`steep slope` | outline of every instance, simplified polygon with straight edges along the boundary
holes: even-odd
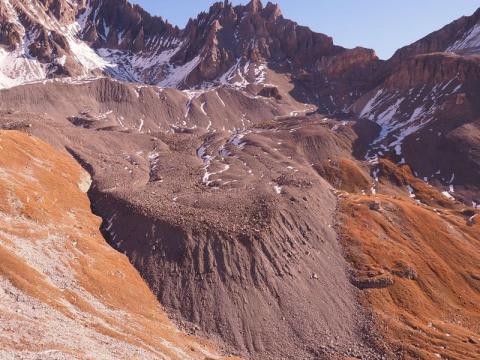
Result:
[[[383,83],[359,99],[351,108],[359,117],[376,123],[380,128],[372,128],[371,132],[376,134],[365,156],[372,161],[378,157],[387,157],[401,163],[407,163],[411,165],[416,175],[451,192],[451,194],[469,205],[478,203],[480,198],[480,185],[479,112],[478,101],[479,91],[480,59],[475,43],[480,41],[480,35],[478,31],[479,11],[471,16],[462,18],[417,42],[398,51],[385,65],[389,74]]]
[[[270,359],[300,357],[306,359],[344,354],[374,356],[362,334],[369,326],[368,317],[356,306],[355,293],[345,276],[344,263],[330,224],[334,201],[324,181],[316,175],[311,166],[297,149],[306,139],[335,143],[334,139],[329,140],[332,124],[318,127],[321,119],[299,120],[295,118],[253,127],[233,136],[218,134],[205,137],[203,144],[197,142],[197,153],[204,163],[200,171],[192,171],[194,161],[191,157],[193,139],[161,137],[171,149],[159,149],[153,154],[149,183],[132,194],[121,190],[109,191],[111,185],[100,180],[92,194],[95,211],[105,217],[104,230],[114,247],[126,252],[157,294],[162,304],[212,334],[218,334],[238,351],[253,358]],[[84,160],[92,165],[93,156],[84,156]]]
[[[116,129],[105,131],[79,127],[67,122],[26,113],[4,112],[1,121],[5,127],[32,125],[27,130],[61,147],[66,147],[93,176],[93,185],[90,194],[94,211],[104,218],[102,230],[112,246],[127,255],[162,303],[177,320],[192,331],[219,336],[233,352],[260,359],[290,358],[297,355],[305,359],[346,355],[376,356],[366,335],[376,337],[370,326],[369,315],[358,306],[355,288],[348,281],[344,261],[331,224],[335,201],[327,185],[310,164],[328,156],[321,148],[322,143],[329,143],[329,154],[348,151],[352,132],[335,121],[320,117],[316,118],[288,117],[252,126],[234,133],[220,131],[204,132],[126,132]]]
[[[345,249],[347,259],[352,265],[352,280],[363,292],[365,306],[372,308],[377,316],[377,322],[390,344],[389,354],[392,358],[409,359],[477,359],[480,355],[480,320],[479,316],[480,278],[478,274],[480,242],[478,221],[472,221],[480,212],[444,197],[440,192],[414,177],[407,165],[398,167],[387,161],[382,161],[377,173],[379,184],[376,195],[363,195],[357,192],[339,192],[340,202],[337,227]]]
[[[188,132],[223,131],[231,133],[244,130],[250,126],[268,119],[291,115],[301,115],[315,109],[292,99],[276,99],[271,97],[255,96],[228,88],[209,89],[196,91],[158,88],[159,87],[125,83],[106,78],[66,82],[54,80],[20,86],[0,91],[0,98],[5,116],[15,123],[17,110],[44,117],[45,123],[60,125],[74,125],[80,128],[87,128],[102,131],[119,131],[129,133],[149,133],[161,131],[178,132]]]
[[[338,201],[335,227],[344,249],[346,259],[350,264],[350,281],[362,292],[361,297],[363,306],[373,311],[376,327],[383,335],[382,354],[389,359],[476,359],[479,355],[480,334],[478,300],[480,294],[478,268],[480,242],[478,221],[480,211],[455,200],[447,191],[442,191],[415,176],[409,165],[399,165],[384,159],[361,163],[345,158],[346,153],[337,152],[330,155],[323,167],[318,167],[319,173],[335,187]]]
[[[417,55],[440,52],[451,52],[465,55],[474,54],[478,54],[480,51],[478,39],[479,33],[480,11],[478,10],[470,16],[465,16],[447,25],[441,29],[432,33],[408,46],[400,49],[395,53],[390,61],[397,64]]]
[[[75,20],[77,13],[77,3],[59,0],[50,2],[17,0],[3,0],[0,4],[0,15],[2,22],[0,58],[0,87],[10,87],[27,82],[42,80],[53,77],[98,75],[109,64],[100,57],[84,42],[78,38],[79,25]]]
[[[201,339],[187,336],[174,328],[141,278],[125,257],[109,247],[99,232],[100,219],[92,214],[86,193],[91,181],[89,175],[65,153],[61,153],[45,143],[23,133],[1,131],[0,182],[0,283],[0,358],[48,358],[157,359],[161,358],[182,359],[209,359],[220,358],[210,346]]]

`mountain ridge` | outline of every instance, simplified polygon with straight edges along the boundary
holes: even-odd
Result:
[[[271,63],[278,71],[292,74],[294,79],[309,78],[315,87],[327,87],[329,78],[338,82],[338,102],[346,105],[343,98],[351,96],[344,89],[347,83],[359,76],[360,69],[375,67],[378,60],[373,51],[360,48],[349,51],[334,45],[332,39],[283,18],[277,5],[269,2],[264,8],[261,2],[235,6],[227,2],[217,2],[206,12],[189,21],[185,28],[181,30],[172,26],[159,17],[152,17],[138,6],[132,6],[127,1],[115,2],[115,7],[107,1],[92,0],[63,5],[57,1],[42,9],[25,9],[20,0],[19,6],[4,6],[16,31],[5,29],[5,45],[18,47],[16,52],[5,53],[5,62],[18,63],[11,71],[6,63],[2,73],[7,74],[12,71],[11,79],[4,79],[3,87],[22,83],[22,67],[26,81],[62,76],[110,75],[117,79],[162,86],[186,88],[208,86],[232,86],[240,89],[260,87],[268,83],[266,77]],[[42,12],[43,24],[53,36],[40,40],[37,28],[42,28],[42,23],[31,20],[37,12]],[[298,97],[313,99],[312,90],[306,87]],[[326,107],[332,111],[342,105],[336,106],[332,100]],[[349,73],[347,80],[339,75],[343,72]],[[28,69],[33,66],[36,70],[33,75]],[[103,11],[113,7],[116,12]],[[324,70],[325,76],[316,75]],[[24,48],[19,48],[21,40]]]
[[[379,60],[371,49],[337,47],[332,39],[284,18],[277,6],[257,0],[235,7],[228,1],[218,2],[179,29],[123,0],[60,1],[1,0],[0,15],[6,17],[0,28],[0,84],[0,129],[27,132],[26,144],[38,137],[75,159],[91,176],[90,199],[92,211],[101,218],[100,232],[111,247],[126,257],[179,328],[212,339],[224,352],[252,359],[389,359],[477,358],[480,339],[478,270],[480,198],[480,70],[478,14],[463,18],[402,50],[389,60]],[[134,291],[127,282],[124,291]]]

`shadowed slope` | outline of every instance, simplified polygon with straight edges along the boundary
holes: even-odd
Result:
[[[141,278],[124,256],[111,249],[105,242],[98,230],[101,220],[91,213],[89,201],[85,193],[90,185],[89,175],[66,154],[60,153],[45,143],[21,133],[1,131],[0,136],[0,284],[0,357],[45,358],[157,359],[161,358],[182,359],[207,359],[220,358],[200,339],[189,337],[175,329]]]

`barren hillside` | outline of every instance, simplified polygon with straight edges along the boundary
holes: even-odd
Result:
[[[388,61],[380,61],[371,49],[338,47],[332,38],[286,19],[277,5],[253,0],[242,6],[219,1],[180,29],[124,0],[0,0],[0,278],[3,290],[0,294],[0,358],[92,358],[217,359],[221,354],[249,359],[476,359],[480,357],[480,105],[480,51],[479,12],[460,19],[400,50]]]
[[[38,358],[125,359],[211,359],[220,358],[212,346],[202,339],[188,336],[176,329],[141,278],[125,256],[113,250],[105,241],[99,231],[100,219],[91,213],[89,200],[86,194],[91,182],[90,177],[68,154],[57,151],[44,142],[23,133],[1,131],[0,136],[1,154],[9,154],[0,158],[1,177],[0,198],[0,250],[1,258],[0,271],[2,287],[0,295],[0,357],[30,359]]]

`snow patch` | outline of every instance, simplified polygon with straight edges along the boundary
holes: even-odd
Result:
[[[455,200],[455,199],[448,191],[444,191],[443,190],[442,195],[451,200]]]
[[[463,37],[458,40],[446,49],[445,51],[449,51],[452,52],[462,50],[473,50],[477,53],[480,49],[480,24],[476,24],[472,29],[463,35]]]
[[[169,72],[165,79],[164,79],[157,84],[158,86],[167,87],[172,87],[176,88],[183,84],[190,73],[197,67],[201,59],[199,55],[193,59],[185,64],[181,66],[176,67],[175,65],[168,64]]]
[[[409,195],[411,198],[415,198],[416,196],[413,188],[409,185],[407,185],[407,189],[409,193]]]

